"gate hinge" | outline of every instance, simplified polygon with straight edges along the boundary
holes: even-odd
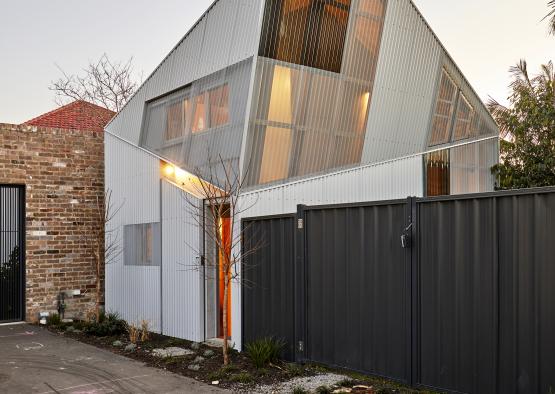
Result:
[[[298,218],[298,222],[297,225],[298,229],[303,229],[304,225],[304,221],[301,217],[299,220]]]

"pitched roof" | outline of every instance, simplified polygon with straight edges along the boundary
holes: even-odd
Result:
[[[23,123],[24,125],[77,130],[84,130],[102,132],[106,125],[115,114],[115,112],[91,103],[81,100],[76,101],[39,116]]]

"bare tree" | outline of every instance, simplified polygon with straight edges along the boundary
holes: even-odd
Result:
[[[91,248],[93,259],[92,263],[94,272],[95,298],[95,307],[94,312],[97,323],[99,321],[102,301],[102,282],[103,272],[106,265],[114,261],[121,253],[121,249],[119,246],[119,230],[108,228],[123,205],[114,207],[112,199],[112,190],[107,190],[102,197],[97,196],[93,204],[93,228],[83,235],[85,244]]]
[[[110,60],[107,54],[103,54],[97,62],[89,62],[88,66],[82,70],[82,75],[72,74],[67,74],[61,67],[57,66],[63,76],[56,81],[53,81],[49,89],[55,92],[56,97],[55,101],[60,105],[66,104],[70,101],[79,100],[87,101],[101,106],[116,112],[120,110],[136,91],[138,84],[134,79],[134,75],[132,63],[133,57],[126,62],[114,62]]]
[[[182,192],[186,205],[186,209],[188,214],[204,232],[205,238],[214,244],[217,253],[205,256],[203,261],[195,262],[194,267],[195,271],[204,265],[219,273],[220,279],[223,283],[222,325],[223,337],[223,357],[224,365],[229,365],[229,345],[228,341],[230,329],[228,325],[228,305],[232,282],[240,280],[239,264],[244,272],[247,268],[245,259],[253,254],[263,246],[260,242],[250,242],[246,249],[242,243],[249,228],[240,226],[241,216],[256,204],[256,200],[244,203],[240,196],[245,188],[247,176],[241,178],[239,173],[230,162],[226,162],[220,157],[212,164],[207,171],[196,170],[194,175],[195,181],[191,183],[195,195],[200,195],[208,211],[208,216],[214,225],[204,226],[204,219],[200,213],[199,201],[186,192]],[[203,254],[193,245],[187,245],[199,254]],[[224,227],[222,218],[226,218],[228,225]]]

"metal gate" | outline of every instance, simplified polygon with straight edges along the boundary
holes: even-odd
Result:
[[[276,217],[258,218],[254,221],[243,220],[243,250],[244,256],[242,268],[242,332],[243,344],[263,337],[270,336],[284,340],[286,344],[283,357],[290,361],[294,360],[295,326],[294,328],[295,314],[294,291],[295,286],[294,265],[294,215]]]
[[[25,307],[25,300],[24,296],[25,290],[25,213],[25,190],[23,186],[5,185],[0,185],[0,322],[20,321],[24,319]]]
[[[407,315],[410,311],[410,256],[399,244],[399,236],[407,226],[407,213],[406,200],[374,204],[321,207],[308,207],[304,209],[306,276],[306,349],[304,359],[393,378],[400,381],[409,382],[410,364],[410,322]]]

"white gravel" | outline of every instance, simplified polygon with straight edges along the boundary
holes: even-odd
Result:
[[[274,385],[259,386],[256,390],[256,393],[269,394],[291,394],[296,387],[301,387],[310,392],[314,392],[319,386],[332,386],[346,378],[346,376],[330,373],[306,377],[295,378],[291,380]]]

